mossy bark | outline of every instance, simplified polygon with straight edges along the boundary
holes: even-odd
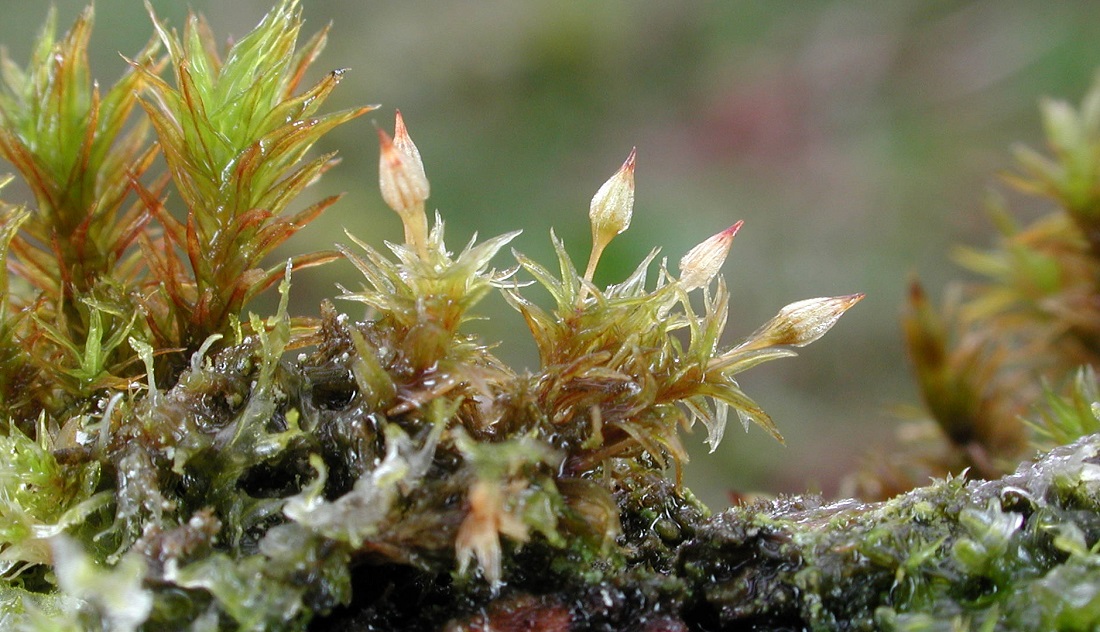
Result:
[[[559,570],[576,561],[535,544],[515,555],[512,579],[498,595],[464,593],[445,581],[397,576],[391,583],[372,580],[374,595],[358,594],[352,607],[317,623],[349,630],[392,627],[515,630],[1089,630],[1100,624],[1100,464],[1100,435],[1092,435],[1021,466],[1015,473],[995,481],[942,480],[885,502],[825,501],[818,497],[797,496],[735,507],[710,517],[682,510],[677,513],[685,537],[673,546],[652,544],[659,535],[648,527],[625,530],[619,542],[628,558],[622,567],[590,582],[578,566],[572,574]],[[648,487],[634,492],[675,504],[669,488]],[[380,569],[367,567],[356,573],[377,578]],[[637,496],[619,495],[625,509]]]

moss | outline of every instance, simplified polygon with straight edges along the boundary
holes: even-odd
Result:
[[[738,374],[819,339],[862,294],[795,301],[737,344],[722,346],[730,295],[720,270],[741,222],[704,240],[680,259],[677,273],[654,251],[622,282],[599,288],[592,280],[604,247],[633,221],[635,151],[597,192],[590,207],[593,243],[583,274],[554,234],[555,266],[547,267],[514,250],[511,269],[492,267],[517,232],[448,250],[442,218],[430,224],[425,209],[431,188],[419,153],[398,113],[393,138],[381,131],[380,192],[405,226],[405,242],[380,250],[364,240],[270,265],[264,256],[337,200],[291,211],[294,198],[335,162],[307,154],[321,135],[367,111],[317,112],[342,75],[337,71],[299,93],[301,75],[322,49],[325,32],[297,47],[301,12],[295,0],[281,0],[253,31],[220,55],[206,22],[193,16],[180,36],[153,17],[156,36],[116,86],[100,97],[84,63],[91,9],[59,40],[48,26],[26,70],[6,60],[0,107],[0,150],[35,193],[32,208],[1,208],[0,394],[7,416],[0,438],[0,615],[5,626],[32,629],[474,629],[610,630],[767,629],[1092,628],[1095,614],[1098,448],[1091,435],[993,483],[950,478],[879,504],[795,497],[744,505],[713,515],[679,481],[686,458],[680,431],[701,421],[712,447],[722,440],[729,413],[780,438],[775,422],[740,388]],[[970,384],[956,384],[943,330],[930,306],[919,304],[911,339],[925,342],[925,382],[953,396],[936,410],[960,413],[949,437],[961,445],[978,437]],[[315,319],[289,317],[292,273],[340,257],[359,269],[364,283],[335,297],[367,306],[367,317],[355,322],[326,300]],[[539,367],[518,373],[493,355],[494,343],[466,332],[481,300],[497,291],[523,316],[540,354]],[[1050,391],[1044,428],[1054,441],[1071,440],[1095,427],[1093,379],[1083,372],[1073,398]],[[246,313],[250,298],[277,285],[281,301],[270,317]]]
[[[1100,577],[1095,545],[1100,539],[1099,497],[1094,477],[1100,462],[1100,445],[1095,435],[1055,450],[1036,463],[1021,466],[1015,473],[997,481],[943,480],[883,503],[825,502],[818,498],[794,497],[734,508],[701,525],[696,539],[681,546],[677,568],[695,587],[692,611],[701,626],[745,626],[749,629],[880,630],[972,629],[977,630],[1088,629],[1095,625],[1096,594],[1090,588]]]

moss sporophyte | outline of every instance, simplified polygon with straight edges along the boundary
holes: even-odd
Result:
[[[151,14],[154,36],[115,85],[102,91],[89,75],[86,49],[94,15],[90,7],[59,40],[52,14],[26,66],[2,58],[0,152],[28,185],[29,203],[0,207],[0,343],[0,622],[5,629],[541,629],[874,629],[922,629],[927,616],[997,629],[997,612],[1024,622],[1096,622],[1067,616],[1065,586],[1095,572],[1097,448],[1088,438],[1005,481],[976,485],[954,477],[880,505],[798,498],[739,507],[714,516],[680,483],[686,456],[679,432],[701,422],[712,450],[722,440],[729,412],[779,438],[777,426],[739,386],[737,374],[819,339],[862,294],[793,302],[739,343],[724,343],[730,293],[719,272],[742,222],[719,232],[682,255],[676,275],[654,249],[622,282],[599,288],[593,278],[607,243],[627,229],[634,213],[635,150],[590,201],[591,254],[582,274],[552,232],[556,265],[547,267],[514,250],[505,270],[491,265],[517,231],[448,251],[441,217],[428,222],[428,172],[399,112],[392,137],[380,130],[379,189],[404,226],[404,242],[377,246],[349,234],[350,244],[267,263],[271,251],[338,201],[332,197],[292,211],[296,197],[336,162],[308,152],[323,135],[371,109],[318,113],[344,73],[335,70],[304,90],[299,84],[325,44],[327,30],[298,45],[302,11],[297,0],[280,0],[252,32],[221,52],[207,22],[192,14],[180,34]],[[537,369],[514,371],[466,327],[481,300],[497,292],[521,314],[539,352]],[[362,273],[362,284],[335,297],[367,307],[357,321],[324,300],[316,317],[289,317],[292,273],[342,258]],[[1089,377],[1082,377],[1073,400],[1050,391],[1049,436],[1072,440],[1094,424]],[[280,298],[275,313],[265,317],[245,312],[251,299],[275,286]],[[940,343],[931,312],[912,336]],[[1040,609],[1028,609],[1010,595],[1039,595]]]

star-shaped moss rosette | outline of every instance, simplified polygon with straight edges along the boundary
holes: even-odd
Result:
[[[282,276],[282,265],[262,269],[260,261],[339,199],[331,196],[293,213],[287,209],[300,193],[336,162],[333,155],[305,158],[316,141],[336,127],[370,110],[367,106],[322,115],[316,114],[344,75],[344,70],[332,71],[313,87],[295,95],[306,71],[325,45],[326,29],[297,49],[302,12],[296,0],[282,0],[249,35],[234,44],[222,59],[207,23],[192,14],[181,37],[153,18],[159,38],[167,50],[176,85],[162,79],[157,68],[138,64],[146,88],[141,103],[155,132],[171,178],[185,208],[185,219],[179,220],[157,199],[146,191],[143,197],[149,211],[164,225],[163,248],[151,239],[143,239],[143,253],[160,282],[166,307],[162,313],[151,312],[150,324],[158,335],[192,352],[211,334],[226,333],[225,325],[258,293],[275,284]],[[317,251],[292,258],[295,269],[331,261],[335,253]]]

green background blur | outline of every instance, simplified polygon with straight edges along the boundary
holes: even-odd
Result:
[[[378,196],[376,124],[392,130],[393,108],[400,108],[422,153],[432,187],[431,204],[446,217],[451,246],[458,249],[476,231],[484,237],[524,227],[514,246],[537,259],[550,259],[549,230],[553,225],[582,267],[589,248],[587,209],[591,195],[637,145],[637,193],[633,227],[610,246],[596,279],[603,284],[619,280],[656,244],[673,263],[691,246],[739,219],[746,220],[724,269],[733,297],[728,332],[732,342],[796,299],[864,291],[868,295],[830,334],[797,357],[745,373],[741,385],[771,413],[787,438],[785,448],[754,427],[747,435],[732,426],[717,453],[705,454],[702,428],[685,439],[695,455],[686,471],[688,484],[712,506],[724,505],[726,491],[835,491],[866,451],[889,443],[898,424],[893,408],[915,400],[896,320],[909,273],[918,271],[936,297],[958,272],[949,261],[953,243],[989,244],[992,233],[980,209],[997,171],[1010,168],[1013,143],[1040,144],[1037,103],[1044,95],[1079,100],[1100,64],[1100,3],[1088,1],[695,2],[435,1],[375,2],[304,0],[307,33],[334,22],[328,48],[314,69],[351,68],[328,110],[378,102],[383,108],[337,130],[319,149],[339,151],[344,161],[311,191],[312,198],[345,190],[347,197],[290,242],[282,254],[331,246],[346,228],[373,244],[401,238],[400,224]],[[125,66],[118,54],[134,55],[152,32],[139,0],[98,0],[92,68],[103,84],[113,82]],[[206,15],[220,38],[244,35],[270,5],[268,0],[152,2],[160,16],[181,29],[189,6]],[[480,329],[504,341],[498,352],[517,367],[533,366],[535,357],[521,320],[494,295],[481,310],[502,323]],[[23,64],[48,5],[7,0],[0,35],[13,58]],[[315,314],[318,301],[335,293],[334,282],[357,288],[355,270],[341,262],[295,276],[294,297],[299,313]],[[56,0],[61,26],[67,28],[84,2]],[[1022,217],[1040,207],[1025,201]],[[357,303],[341,306],[358,318]]]

